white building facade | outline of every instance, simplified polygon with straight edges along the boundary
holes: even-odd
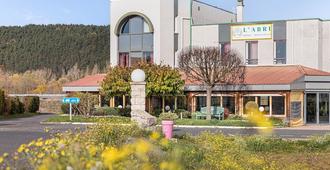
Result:
[[[197,0],[111,0],[111,52],[110,61],[112,66],[130,66],[142,61],[158,64],[168,65],[174,67],[178,67],[178,56],[182,49],[194,46],[218,46],[221,51],[232,50],[237,52],[248,67],[247,78],[248,87],[243,90],[231,91],[214,88],[212,102],[215,106],[223,107],[227,113],[244,115],[244,107],[247,101],[254,101],[267,112],[266,115],[288,119],[292,124],[321,123],[330,124],[330,20],[314,19],[284,20],[249,22],[244,22],[244,0],[238,0],[235,13]],[[206,105],[205,89],[198,84],[186,84],[185,88],[186,102],[184,109],[192,111],[198,111]],[[66,86],[80,87],[79,85],[84,83],[75,82]],[[168,106],[174,100],[169,99]]]
[[[164,64],[176,67],[178,63],[178,54],[181,50],[190,46],[220,46],[222,50],[231,49],[238,52],[248,65],[266,65],[289,64],[297,64],[325,71],[330,71],[330,20],[312,19],[269,21],[247,22],[236,22],[243,21],[243,15],[244,5],[242,0],[238,0],[237,11],[238,14],[195,0],[111,0],[111,65],[130,65],[142,60],[159,64]]]

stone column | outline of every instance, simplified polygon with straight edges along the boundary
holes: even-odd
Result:
[[[145,78],[145,74],[142,70],[138,69],[133,71],[131,77],[133,81],[132,83],[131,81],[131,120],[137,122],[140,127],[144,128],[156,125],[156,118],[145,111],[146,103],[146,91],[145,89],[146,85]]]
[[[134,111],[145,111],[145,101],[146,97],[145,90],[146,82],[131,82],[131,110]]]

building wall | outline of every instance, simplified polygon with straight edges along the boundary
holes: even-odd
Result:
[[[287,64],[298,64],[317,69],[321,69],[320,53],[320,49],[321,41],[319,41],[320,33],[320,25],[319,20],[299,20],[295,21],[288,21],[287,24]]]
[[[111,55],[110,60],[112,66],[117,65],[118,55],[118,38],[115,32],[115,28],[117,23],[119,23],[121,18],[125,15],[129,13],[136,12],[141,13],[148,17],[153,25],[154,29],[154,62],[160,65],[160,63],[169,65],[174,66],[173,56],[174,54],[174,16],[174,0],[141,0],[137,1],[127,0],[122,0],[118,1],[114,0],[111,3]]]
[[[192,41],[192,45],[195,46],[213,46],[218,47],[219,45],[219,26],[217,25],[205,25],[203,26],[196,26],[192,27],[192,34],[193,32]]]
[[[322,27],[323,25],[322,30],[322,63],[323,63],[322,70],[324,70],[330,72],[330,39],[330,21],[324,21]]]
[[[192,9],[193,13],[193,24],[210,24],[229,23],[236,22],[236,14],[233,13],[229,11],[224,10],[214,6],[209,5],[205,3],[198,1],[193,1]]]

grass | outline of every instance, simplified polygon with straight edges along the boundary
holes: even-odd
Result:
[[[0,121],[2,120],[6,120],[18,118],[23,118],[30,117],[38,115],[38,113],[24,113],[22,114],[7,115],[3,116],[5,115],[0,115]]]
[[[248,127],[252,127],[255,126],[251,123],[245,120],[218,120],[212,119],[214,120],[193,119],[179,119],[175,121],[176,125],[187,125],[204,126],[231,126]]]
[[[131,121],[129,117],[115,117],[117,116],[109,117],[94,117],[76,116],[72,116],[72,121],[70,121],[70,117],[65,115],[65,116],[58,115],[56,116],[51,117],[45,121],[48,122],[82,122],[87,123],[100,122],[104,121],[109,123],[120,124],[127,124],[131,123]]]

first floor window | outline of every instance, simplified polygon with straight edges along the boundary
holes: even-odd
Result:
[[[274,64],[286,64],[286,40],[276,40],[275,43],[275,53]]]
[[[250,65],[254,65],[258,64],[258,42],[256,41],[250,41],[252,42],[247,42],[247,54],[246,63]]]
[[[230,114],[234,114],[235,112],[235,97],[228,96],[224,96],[223,99],[223,105],[222,103],[223,108],[228,109],[228,110]]]

